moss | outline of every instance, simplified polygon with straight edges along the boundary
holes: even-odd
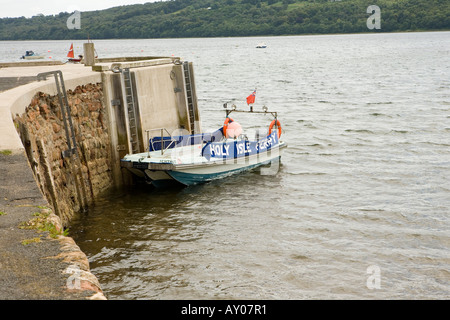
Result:
[[[11,155],[12,153],[12,151],[10,150],[2,150],[1,149],[0,154],[5,155]]]
[[[68,234],[68,229],[62,230],[57,230],[56,226],[48,221],[47,219],[49,215],[49,210],[45,210],[42,212],[37,212],[33,213],[34,218],[27,222],[23,222],[19,227],[22,229],[34,229],[40,232],[48,232],[51,238],[56,238],[60,235],[67,236]]]
[[[37,243],[41,242],[41,239],[38,237],[30,239],[26,239],[21,242],[23,246],[24,245],[27,245],[33,243]]]

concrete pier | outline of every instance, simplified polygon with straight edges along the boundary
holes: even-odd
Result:
[[[148,147],[147,134],[151,136],[159,134],[158,128],[165,128],[170,132],[177,129],[184,129],[191,132],[200,132],[192,64],[182,63],[176,58],[153,57],[133,58],[96,59],[92,67],[81,64],[0,64],[0,299],[106,299],[97,280],[90,272],[86,256],[65,232],[74,213],[87,208],[94,202],[96,195],[130,183],[129,173],[120,167],[120,159],[127,153],[144,151]],[[37,81],[37,74],[61,71],[65,86],[64,99],[60,98],[54,76],[47,76],[47,80]]]

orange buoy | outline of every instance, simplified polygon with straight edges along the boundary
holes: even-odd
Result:
[[[227,137],[226,133],[228,126],[228,124],[234,121],[234,120],[228,117],[227,117],[224,122],[223,129],[223,134],[226,138]]]
[[[275,124],[276,124],[276,125],[278,129],[278,138],[280,138],[282,130],[281,125],[279,120],[275,119],[270,123],[268,135],[270,135],[272,132],[272,130]]]

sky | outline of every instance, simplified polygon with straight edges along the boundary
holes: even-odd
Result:
[[[157,0],[75,0],[77,1],[69,0],[0,0],[0,18],[11,17],[19,17],[24,16],[28,18],[38,14],[50,15],[57,14],[61,12],[73,12],[77,10],[81,12],[99,10],[123,5],[138,4],[142,4],[148,2],[154,2]]]

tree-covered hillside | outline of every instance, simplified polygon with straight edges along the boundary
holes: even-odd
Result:
[[[88,36],[93,39],[112,38],[150,38],[249,36],[338,33],[379,32],[437,30],[450,30],[450,0],[444,0],[232,0],[171,0],[135,5],[123,6],[99,11],[81,12],[80,16],[81,28],[72,30],[67,27],[67,21],[72,13],[63,12],[56,15],[0,19],[0,40],[86,39]],[[381,11],[381,29],[371,29],[367,27],[367,20],[371,14],[366,11],[369,5],[377,5]]]

